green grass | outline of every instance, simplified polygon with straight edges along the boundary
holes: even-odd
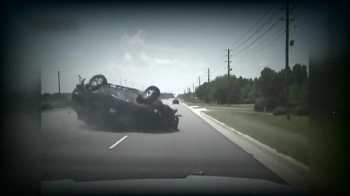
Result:
[[[192,106],[220,106],[215,104],[210,103],[196,102],[185,102],[187,105]]]
[[[231,104],[233,105],[206,105],[208,106],[204,105],[198,106],[200,107],[210,109],[226,110],[241,109],[243,110],[241,111],[254,112],[253,105],[236,104]]]
[[[197,99],[192,99],[192,98],[189,100],[184,100],[185,103],[190,106],[195,106],[206,107],[210,106],[215,107],[229,107],[246,108],[252,108],[255,106],[252,104],[233,104],[229,105],[229,106],[225,104],[219,105],[213,102],[207,103],[204,102]]]
[[[195,105],[199,105],[206,104],[204,103],[198,99],[192,98],[188,98],[185,100],[181,100],[184,101],[187,105],[191,106]]]
[[[292,157],[308,166],[308,151],[309,151],[307,135],[309,131],[309,118],[304,116],[296,116],[292,115],[290,120],[286,120],[286,116],[274,116],[270,113],[255,112],[252,110],[248,110],[210,109],[208,106],[209,111],[205,112],[205,113],[242,133],[246,134],[255,139],[277,150],[277,151]]]

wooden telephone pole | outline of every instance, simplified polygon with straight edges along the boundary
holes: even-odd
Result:
[[[58,70],[58,92],[60,95],[60,74]]]
[[[286,46],[285,44],[286,50],[286,60],[285,64],[286,74],[286,109],[286,116],[288,120],[290,119],[289,110],[289,0],[286,0]]]
[[[210,69],[209,68],[207,69],[208,75],[208,84],[210,81]]]
[[[227,93],[228,91],[227,96],[227,104],[229,104],[230,100],[230,72],[232,69],[230,66],[230,62],[233,62],[231,61],[230,60],[230,49],[226,50],[228,51],[228,56],[227,54],[228,60],[227,59],[228,65],[227,67],[228,71],[228,87],[227,85],[228,90]]]

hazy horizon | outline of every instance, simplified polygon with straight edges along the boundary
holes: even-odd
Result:
[[[41,93],[51,93],[58,92],[57,72],[60,71],[61,92],[72,92],[78,81],[78,75],[89,80],[93,75],[102,74],[106,76],[109,83],[120,84],[139,89],[152,85],[158,86],[162,92],[179,94],[192,85],[198,86],[198,76],[203,84],[207,80],[207,69],[210,68],[210,80],[227,73],[227,49],[232,49],[231,65],[232,69],[231,74],[237,77],[250,78],[259,77],[262,69],[267,66],[278,72],[285,67],[285,26],[283,4],[274,1],[265,3],[200,4],[158,5],[143,5],[138,6],[130,4],[114,5],[109,6],[88,4],[84,5],[52,5],[32,7],[20,7],[16,8],[20,16],[13,15],[11,19],[16,23],[10,30],[18,38],[14,45],[25,50],[18,51],[19,63],[34,64],[41,64]],[[290,26],[290,40],[295,40],[295,45],[290,48],[289,66],[298,63],[308,65],[309,58],[308,23],[310,19],[308,15],[308,7],[299,2],[291,3],[292,12],[290,17],[295,19]]]

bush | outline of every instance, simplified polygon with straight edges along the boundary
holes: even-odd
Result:
[[[66,101],[60,101],[51,103],[52,104],[54,108],[64,108],[70,106],[70,102]]]
[[[253,104],[254,102],[255,101],[251,98],[247,98],[243,99],[241,103],[244,104]]]
[[[298,115],[303,116],[307,116],[309,113],[309,107],[306,105],[301,105],[295,108],[295,114]]]
[[[53,104],[47,103],[45,103],[41,105],[41,110],[52,110],[55,108],[51,105]]]
[[[276,116],[279,115],[286,115],[287,111],[286,108],[280,107],[278,107],[274,109],[272,113],[274,113],[272,114]]]
[[[289,103],[289,107],[295,108],[300,104],[298,102],[292,101],[290,99]]]
[[[267,105],[267,101],[266,99],[261,97],[262,98],[259,98],[255,101],[254,106],[254,110],[256,111],[260,111],[258,112],[264,111],[264,109]]]
[[[266,111],[273,111],[277,106],[277,99],[273,97],[269,97],[267,100]]]
[[[289,113],[290,113],[294,114],[295,112],[295,108],[289,108]]]
[[[45,94],[42,94],[41,99],[42,97],[42,102],[46,102],[50,100],[49,99],[51,95],[52,94],[47,93],[43,93]]]

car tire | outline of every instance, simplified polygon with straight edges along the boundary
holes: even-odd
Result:
[[[88,84],[89,84],[89,86],[92,90],[96,90],[100,88],[102,86],[107,84],[107,80],[105,76],[100,74],[93,76],[90,80]]]
[[[141,96],[139,101],[141,101],[141,102],[146,104],[150,104],[154,101],[159,98],[160,94],[160,89],[155,86],[151,86],[147,88],[142,94],[142,96]]]
[[[138,94],[137,99],[136,97],[136,102],[140,104],[143,104],[144,103],[142,98],[142,94]]]

